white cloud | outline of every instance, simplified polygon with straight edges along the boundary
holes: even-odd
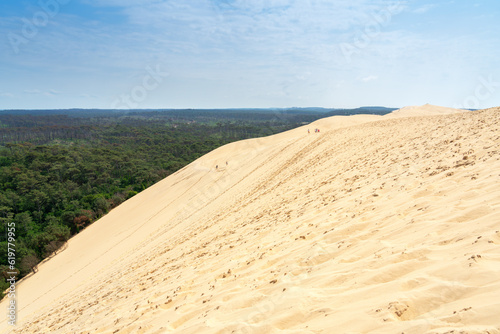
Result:
[[[374,81],[378,79],[378,76],[377,76],[372,75],[365,77],[361,79],[361,81],[366,82]]]
[[[321,0],[296,1],[288,0],[260,1],[213,1],[198,0],[186,2],[172,1],[142,1],[139,7],[136,2],[127,1],[123,3],[113,0],[99,0],[98,4],[119,5],[131,24],[144,27],[143,34],[153,33],[156,39],[174,46],[182,42],[184,47],[199,47],[210,43],[215,47],[223,47],[229,44],[240,50],[268,51],[272,49],[301,48],[305,50],[319,42],[334,41],[336,32],[346,30],[364,23],[370,15],[388,6],[378,1],[358,0],[347,2],[332,2]]]
[[[425,13],[438,6],[435,4],[426,4],[414,10],[413,9],[413,13],[420,14],[425,14]]]
[[[24,93],[31,95],[41,95],[45,96],[50,97],[61,94],[62,93],[53,89],[48,90],[44,91],[37,89],[27,89],[29,90],[24,90]]]
[[[82,94],[80,94],[79,97],[84,98],[95,99],[100,97],[94,94],[90,94],[84,93]]]
[[[53,97],[59,94],[59,92],[52,90],[48,90],[50,91],[46,91],[42,94],[48,97]]]
[[[24,90],[24,93],[28,94],[39,95],[37,94],[42,94],[42,92],[40,90],[36,89],[32,89],[28,90]]]

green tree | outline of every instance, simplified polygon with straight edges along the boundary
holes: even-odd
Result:
[[[21,212],[23,213],[16,214],[13,221],[14,221],[18,234],[19,235],[26,235],[31,231],[33,230],[34,226],[32,218],[29,212]]]
[[[25,276],[26,275],[31,272],[36,273],[38,269],[37,268],[40,261],[40,259],[34,254],[29,254],[22,259],[20,264],[21,274],[22,272]]]

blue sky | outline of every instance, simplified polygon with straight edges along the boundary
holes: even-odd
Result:
[[[500,106],[500,2],[496,0],[428,1],[406,0],[63,0],[18,0],[0,2],[0,109],[99,108],[200,108],[317,106],[328,107],[355,107],[367,105],[381,105],[395,107],[428,103],[452,107],[481,108]]]

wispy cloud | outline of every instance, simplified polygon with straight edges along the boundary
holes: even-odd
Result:
[[[43,93],[39,90],[37,89],[30,89],[28,90],[24,90],[24,93],[29,94],[38,95]]]
[[[52,89],[49,90],[43,93],[47,96],[54,96],[62,94],[60,93],[62,92]]]
[[[420,14],[424,14],[428,12],[434,8],[437,7],[437,4],[428,4],[421,6],[413,10],[413,13]]]
[[[99,96],[95,94],[89,94],[83,93],[85,94],[80,94],[79,97],[84,98],[91,99],[95,99],[99,98]]]
[[[38,89],[29,89],[24,91],[25,94],[34,95],[41,95],[49,97],[55,96],[60,94],[62,93],[58,91],[53,89],[43,91]]]
[[[156,43],[163,45],[175,52],[187,52],[194,53],[207,50],[244,54],[258,53],[280,55],[302,50],[305,52],[318,43],[335,43],[335,32],[346,30],[360,24],[377,6],[371,1],[359,0],[347,2],[307,1],[278,0],[272,1],[192,1],[188,2],[170,1],[143,1],[139,4],[131,1],[120,2],[112,0],[100,0],[96,4],[120,6],[123,13],[131,24],[145,28],[140,32],[148,39],[156,39]],[[154,28],[154,34],[148,35]]]
[[[367,82],[374,81],[378,79],[378,76],[370,75],[371,76],[364,77],[360,80],[363,82]]]

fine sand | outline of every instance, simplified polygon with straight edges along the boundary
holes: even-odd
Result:
[[[468,112],[426,105],[404,108],[385,116],[364,115],[328,118],[282,134],[229,144],[210,153],[129,200],[70,240],[66,249],[40,265],[39,272],[22,281],[17,288],[18,326],[7,325],[7,297],[1,303],[0,333],[369,333],[500,333],[500,108]]]

